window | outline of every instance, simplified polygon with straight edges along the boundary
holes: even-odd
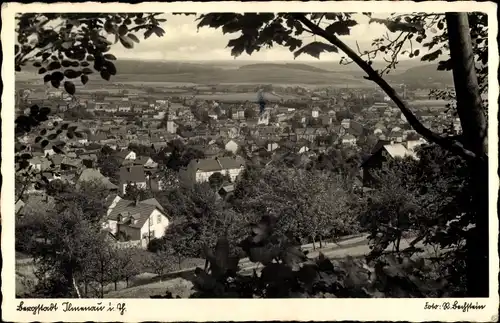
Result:
[[[157,222],[158,224],[161,223],[162,217],[161,213],[160,215],[159,213],[157,216]]]

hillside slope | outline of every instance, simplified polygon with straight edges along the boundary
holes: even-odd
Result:
[[[134,60],[116,60],[115,65],[119,73],[111,79],[116,82],[170,82],[208,84],[226,83],[295,84],[304,84],[345,87],[374,87],[375,83],[367,81],[363,77],[364,73],[361,69],[347,68],[334,62],[322,66],[329,66],[328,70],[307,64],[299,63],[252,63],[234,68],[224,68],[221,62],[215,64],[195,62],[138,61]],[[451,72],[437,71],[436,64],[430,64],[410,68],[406,70],[395,70],[385,77],[390,83],[425,84],[432,82],[447,84],[452,84]],[[26,78],[25,72],[36,73],[36,69],[29,64],[20,74],[15,74],[18,79]],[[101,83],[97,77],[91,75],[91,80]]]

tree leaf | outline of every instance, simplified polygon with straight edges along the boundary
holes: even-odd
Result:
[[[118,29],[118,33],[120,36],[124,36],[126,35],[128,31],[128,27],[124,24],[122,24]]]
[[[91,74],[93,73],[92,69],[88,68],[84,68],[82,71],[82,73],[86,75]]]
[[[104,66],[105,67],[107,72],[112,75],[116,75],[117,71],[115,65],[110,61],[105,61]]]
[[[348,20],[350,21],[338,21],[333,23],[325,28],[325,32],[341,35],[349,35],[350,33],[350,27],[354,26],[358,23],[352,20]]]
[[[51,81],[52,77],[52,75],[50,74],[46,74],[44,77],[43,81],[45,82],[43,83],[47,83]]]
[[[51,55],[50,53],[44,52],[42,55],[42,61],[46,61]]]
[[[89,62],[85,61],[81,61],[79,65],[83,67],[88,67],[90,65]]]
[[[144,39],[148,39],[153,33],[153,31],[154,30],[151,29],[147,30],[144,34]]]
[[[57,134],[55,133],[51,133],[53,134],[49,134],[47,137],[48,140],[53,140],[57,138]]]
[[[51,85],[55,88],[59,88],[60,86],[60,81],[56,79],[51,79]]]
[[[64,74],[62,72],[58,71],[51,73],[52,80],[56,80],[60,82],[64,79]]]
[[[321,53],[324,52],[338,52],[338,48],[335,46],[328,44],[316,41],[314,41],[304,46],[298,50],[294,53],[294,57],[296,58],[300,55],[304,53],[308,54],[314,57],[319,59]]]
[[[105,54],[103,57],[107,60],[116,60],[116,57],[112,54]]]
[[[69,60],[63,60],[61,63],[62,66],[66,68],[71,66],[72,62]]]
[[[102,70],[100,73],[101,77],[105,80],[109,81],[111,76],[111,74],[106,70]]]
[[[126,36],[129,38],[135,42],[138,43],[141,41],[133,34],[130,33]]]
[[[64,76],[70,79],[72,79],[80,77],[82,73],[81,71],[77,71],[70,69],[68,69],[64,71]]]
[[[423,30],[423,26],[421,24],[404,22],[387,19],[371,18],[369,22],[370,23],[374,22],[378,23],[383,24],[392,32],[400,31],[405,32],[414,32],[412,33],[418,32]]]
[[[64,87],[67,93],[71,95],[74,95],[76,90],[75,87],[75,85],[70,81],[65,81],[64,83]]]
[[[89,79],[87,75],[81,75],[81,81],[84,86],[88,81]]]
[[[119,40],[124,47],[128,49],[132,49],[134,47],[134,43],[131,39],[126,36],[120,36]]]
[[[49,64],[47,69],[50,70],[48,71],[55,70],[61,68],[61,63],[57,61],[54,61]]]
[[[153,26],[153,31],[157,36],[158,37],[162,37],[165,33],[165,31],[160,27],[159,26],[155,26],[154,28]]]
[[[42,67],[42,69],[41,67],[38,71],[38,74],[43,74],[47,72],[47,69]]]
[[[449,60],[443,61],[438,62],[438,65],[437,70],[442,71],[447,71],[452,70],[452,63],[451,59],[447,59]]]
[[[40,68],[42,66],[41,62],[34,62],[33,65],[35,67]]]

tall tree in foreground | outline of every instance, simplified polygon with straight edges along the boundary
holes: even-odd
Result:
[[[474,61],[474,55],[470,33],[469,18],[467,13],[446,13],[446,18],[448,29],[450,53],[457,101],[457,112],[461,121],[465,148],[482,158],[475,158],[470,160],[469,165],[472,183],[469,183],[473,189],[472,204],[476,206],[474,215],[475,227],[468,232],[467,247],[467,269],[468,295],[474,297],[484,297],[488,295],[489,281],[489,273],[488,256],[489,252],[488,199],[488,171],[487,146],[487,119],[486,112],[481,99]]]

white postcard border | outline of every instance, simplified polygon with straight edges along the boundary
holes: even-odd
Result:
[[[284,12],[325,12],[329,11],[346,12],[440,12],[453,11],[457,12],[476,11],[488,12],[489,18],[489,69],[494,72],[489,74],[489,156],[498,156],[497,117],[498,82],[496,74],[499,58],[497,41],[498,23],[496,17],[496,5],[492,2],[478,2],[466,1],[452,2],[432,1],[422,2],[398,1],[368,1],[316,2],[274,1],[270,2],[189,2],[168,3],[150,2],[138,4],[110,3],[33,3],[29,4],[9,3],[2,4],[2,30],[1,35],[3,56],[2,75],[3,87],[2,100],[2,167],[3,183],[1,195],[2,235],[1,247],[3,260],[2,277],[2,319],[15,322],[48,321],[80,322],[85,321],[121,321],[126,322],[151,321],[261,321],[284,320],[307,321],[344,320],[402,320],[418,322],[423,321],[496,321],[499,303],[498,290],[498,222],[496,206],[498,187],[498,159],[490,158],[490,180],[490,297],[486,299],[304,299],[272,300],[254,299],[250,300],[144,299],[15,299],[14,206],[14,91],[14,13],[19,12],[216,12]],[[488,305],[483,311],[424,311],[425,302],[441,303],[445,302],[466,301]],[[116,304],[125,304],[125,311],[122,316],[119,311],[87,312],[63,312],[63,302],[70,302],[75,306],[112,306],[116,308]],[[25,306],[58,304],[59,311],[41,311],[36,315],[15,310],[22,300]]]

